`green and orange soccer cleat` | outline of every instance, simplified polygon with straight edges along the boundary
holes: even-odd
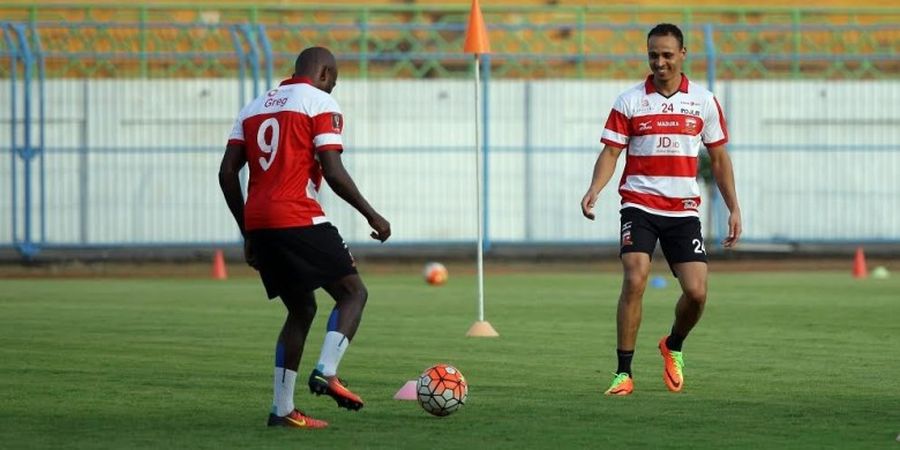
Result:
[[[682,352],[669,350],[666,344],[667,336],[664,336],[659,342],[658,346],[664,361],[663,379],[670,392],[681,392],[683,385],[683,369],[684,365]]]
[[[320,429],[328,427],[328,423],[322,420],[315,419],[296,409],[295,408],[292,412],[285,416],[278,416],[273,413],[270,413],[267,425],[270,427],[282,427],[308,429]]]
[[[327,395],[333,398],[336,402],[338,406],[351,410],[358,410],[362,408],[364,404],[362,399],[347,388],[344,383],[335,376],[326,377],[318,370],[313,370],[308,381],[310,392],[319,395]]]
[[[605,395],[614,396],[624,396],[632,393],[634,387],[632,377],[627,373],[617,373],[610,386],[605,392]]]

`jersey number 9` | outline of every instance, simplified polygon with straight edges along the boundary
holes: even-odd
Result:
[[[258,160],[263,170],[266,171],[270,168],[277,154],[280,131],[280,125],[276,118],[269,118],[261,123],[257,135],[257,143],[261,152],[269,155],[268,159],[261,156]],[[266,143],[266,133],[271,127],[271,141]]]

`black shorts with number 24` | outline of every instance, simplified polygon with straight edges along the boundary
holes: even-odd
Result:
[[[707,256],[701,231],[701,224],[698,217],[671,217],[652,214],[637,208],[629,207],[621,210],[620,247],[620,255],[633,252],[647,253],[652,257],[658,239],[664,255],[670,267],[678,263],[691,262],[708,262]]]

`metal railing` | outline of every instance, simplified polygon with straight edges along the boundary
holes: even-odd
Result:
[[[467,10],[466,6],[310,5],[282,6],[191,5],[163,6],[133,5],[100,6],[80,5],[0,5],[2,16],[36,26],[45,42],[50,76],[162,77],[173,76],[225,76],[232,69],[215,60],[214,54],[232,50],[231,37],[216,32],[223,25],[246,25],[268,43],[276,57],[274,65],[279,74],[289,70],[296,50],[310,45],[327,45],[344,61],[345,76],[367,78],[437,78],[466,76],[472,68],[460,53]],[[719,78],[816,78],[825,73],[828,78],[894,78],[900,70],[896,56],[900,51],[900,8],[878,9],[764,8],[544,7],[485,7],[494,56],[494,71],[497,76],[527,78],[631,78],[647,70],[641,50],[649,26],[664,20],[682,25],[690,52],[702,55],[706,40],[715,40],[720,56]],[[83,51],[106,56],[130,55],[117,63],[81,58]],[[691,59],[689,70],[699,73],[707,70],[703,57]],[[161,58],[170,52],[182,55],[181,64],[165,64]]]

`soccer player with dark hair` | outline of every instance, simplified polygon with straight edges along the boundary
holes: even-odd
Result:
[[[711,92],[690,81],[682,72],[686,54],[681,30],[675,25],[663,23],[653,28],[647,35],[647,52],[651,73],[646,80],[622,93],[615,102],[602,134],[603,148],[595,164],[591,183],[581,202],[582,214],[589,219],[594,220],[593,208],[599,194],[613,175],[618,157],[627,148],[625,169],[618,187],[621,198],[620,254],[624,275],[617,311],[617,345],[618,367],[606,395],[629,395],[634,387],[631,365],[642,311],[642,299],[651,268],[651,258],[658,240],[673,274],[678,278],[682,292],[675,308],[675,320],[669,334],[657,343],[664,362],[663,381],[671,392],[681,392],[684,383],[682,346],[685,339],[701,317],[707,297],[707,256],[699,220],[700,190],[697,182],[698,158],[701,143],[707,148],[716,182],[729,211],[728,234],[722,244],[728,249],[738,242],[742,231],[741,214],[735,189],[732,164],[725,147],[728,137],[725,119],[718,102]]]
[[[219,171],[219,181],[228,206],[244,238],[247,263],[258,270],[269,299],[280,297],[287,310],[287,317],[277,341],[275,353],[274,399],[267,425],[300,428],[324,428],[328,423],[310,417],[294,408],[294,386],[306,338],[317,309],[313,291],[321,287],[335,300],[335,306],[330,315],[320,357],[308,380],[310,392],[331,396],[340,406],[356,411],[364,405],[362,399],[348,389],[336,376],[338,366],[359,325],[368,294],[356,268],[355,262],[338,231],[329,221],[317,199],[323,177],[334,192],[363,215],[373,230],[370,237],[383,242],[391,236],[391,226],[363,197],[341,161],[343,117],[337,103],[330,95],[339,76],[335,56],[326,48],[312,47],[302,51],[297,59],[293,76],[252,101],[241,110],[231,133]],[[249,162],[249,183],[245,205],[238,174]]]

